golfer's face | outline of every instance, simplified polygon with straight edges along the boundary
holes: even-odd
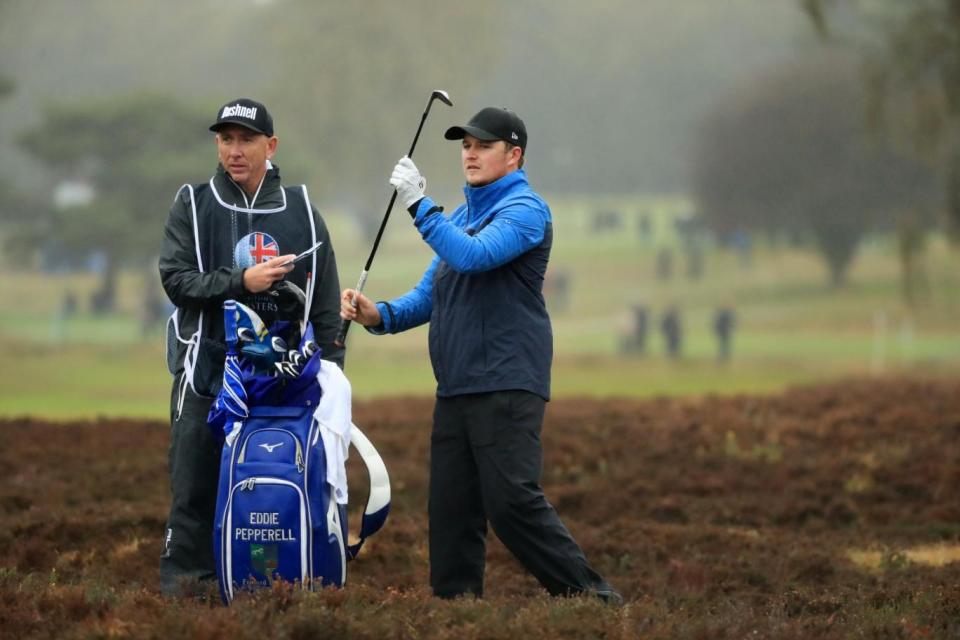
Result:
[[[266,161],[274,156],[277,144],[277,138],[264,135],[238,125],[230,125],[220,129],[216,136],[219,161],[233,180],[239,184],[244,191],[250,194],[256,191],[266,170]]]
[[[480,140],[468,134],[463,139],[461,152],[462,164],[467,183],[471,186],[477,187],[492,183],[516,169],[519,156],[519,149],[515,148],[509,151],[504,141],[490,141]]]

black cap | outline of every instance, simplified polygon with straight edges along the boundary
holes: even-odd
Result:
[[[262,103],[246,98],[239,98],[225,103],[218,111],[216,121],[208,128],[212,131],[218,131],[224,126],[230,124],[236,124],[271,137],[274,135],[273,119]]]
[[[491,107],[486,107],[473,116],[466,125],[450,127],[445,133],[445,138],[449,140],[461,139],[468,134],[480,140],[503,140],[524,150],[527,145],[527,132],[524,124],[517,114],[505,108]]]

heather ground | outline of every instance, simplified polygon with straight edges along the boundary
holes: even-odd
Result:
[[[549,599],[492,536],[489,543],[486,599],[449,602],[432,599],[427,589],[425,492],[431,400],[414,398],[357,403],[354,416],[380,450],[392,477],[393,509],[386,527],[351,565],[346,589],[311,594],[280,587],[223,608],[216,599],[190,598],[167,600],[159,595],[157,563],[165,517],[167,425],[120,419],[52,424],[29,418],[0,421],[0,463],[6,472],[0,496],[0,636],[20,638],[152,637],[239,638],[667,638],[820,637],[909,638],[960,637],[960,498],[960,382],[889,379],[792,389],[780,395],[638,400],[563,399],[550,403],[544,432],[546,493],[593,562],[626,597],[627,606],[614,610],[587,599]],[[355,505],[363,502],[363,478],[351,464]]]

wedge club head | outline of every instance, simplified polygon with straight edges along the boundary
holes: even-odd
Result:
[[[441,90],[433,90],[430,100],[438,99],[448,105],[452,107],[453,103],[449,96],[448,92]]]
[[[312,357],[316,352],[319,348],[316,342],[312,340],[307,340],[304,344],[302,348],[302,353],[308,358]]]

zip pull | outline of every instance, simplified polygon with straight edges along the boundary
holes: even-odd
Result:
[[[245,490],[249,491],[254,489],[256,482],[256,478],[248,478],[241,486],[241,490]]]
[[[303,455],[299,447],[299,442],[296,454],[296,458],[295,463],[296,463],[296,467],[299,473],[304,473],[305,467],[303,459]]]

